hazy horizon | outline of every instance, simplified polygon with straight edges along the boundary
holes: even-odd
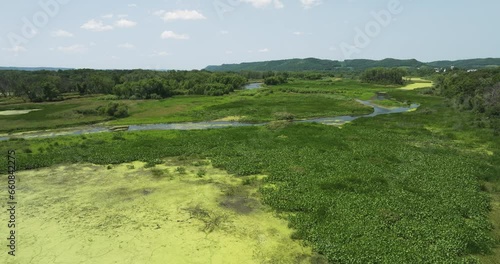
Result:
[[[146,3],[113,1],[101,2],[91,0],[84,3],[71,0],[28,1],[4,3],[1,13],[0,67],[45,67],[68,68],[119,69],[199,69],[214,65],[298,58],[314,58],[334,60],[359,59],[414,59],[424,62],[478,58],[499,58],[500,38],[492,25],[500,8],[500,2],[489,0],[479,4],[469,0],[456,1],[452,4],[426,1],[396,0],[377,0],[366,3],[356,0],[335,1],[331,0],[269,0],[151,1]]]

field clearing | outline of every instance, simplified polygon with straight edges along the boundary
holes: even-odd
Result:
[[[398,89],[402,90],[409,91],[417,89],[432,88],[434,85],[435,84],[431,81],[420,78],[411,78],[411,83],[401,88]]]

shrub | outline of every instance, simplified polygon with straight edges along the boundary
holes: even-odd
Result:
[[[75,112],[73,113],[84,115],[84,116],[87,115],[87,116],[92,115],[98,115],[99,113],[97,109],[78,109],[73,111]]]
[[[208,161],[196,161],[191,165],[198,167],[202,166],[206,166],[210,164]]]
[[[253,185],[257,183],[258,182],[258,178],[256,177],[248,177],[244,179],[242,183],[244,185]]]
[[[182,167],[178,167],[174,170],[178,173],[181,174],[186,174],[186,168]]]
[[[154,178],[160,178],[164,176],[165,175],[164,171],[163,171],[159,169],[152,169],[151,172]]]
[[[163,99],[162,96],[161,96],[157,94],[154,93],[150,95],[150,99],[157,100]]]
[[[108,101],[118,100],[119,98],[118,96],[114,95],[104,95],[106,96],[102,96],[98,98],[97,99],[97,100]]]
[[[197,175],[200,179],[201,178],[205,176],[207,172],[206,169],[202,168],[198,170]]]
[[[277,120],[292,121],[296,118],[295,117],[293,114],[287,112],[278,112],[273,114],[276,121]]]
[[[151,168],[155,167],[155,166],[163,163],[163,161],[159,159],[153,159],[155,160],[151,160],[147,161],[146,166],[145,164],[144,168]]]
[[[128,116],[129,115],[128,110],[128,106],[122,103],[110,102],[107,106],[103,107],[103,106],[97,108],[96,112],[102,115],[106,115],[117,118],[123,118]]]

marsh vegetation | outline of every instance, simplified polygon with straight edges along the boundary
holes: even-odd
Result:
[[[454,77],[449,75],[436,88],[400,89],[405,86],[369,84],[353,80],[324,77],[318,80],[290,78],[287,83],[252,90],[240,91],[219,97],[201,96],[179,96],[164,100],[117,100],[128,105],[130,117],[112,120],[110,124],[153,123],[210,120],[232,116],[244,116],[246,121],[274,121],[265,126],[186,131],[149,131],[114,134],[109,133],[28,140],[12,140],[0,143],[0,151],[11,149],[28,150],[18,154],[19,170],[26,170],[23,181],[29,176],[36,182],[30,183],[34,202],[44,191],[33,186],[51,176],[51,182],[73,182],[86,186],[97,180],[93,166],[110,166],[109,173],[123,167],[122,174],[139,184],[120,188],[113,184],[117,176],[100,177],[102,188],[117,188],[100,192],[112,201],[154,196],[177,205],[167,215],[182,225],[196,225],[188,231],[201,243],[195,247],[206,253],[215,247],[212,243],[237,230],[248,230],[257,227],[249,222],[239,225],[236,220],[246,216],[259,223],[287,223],[290,229],[281,234],[282,227],[266,228],[271,234],[277,231],[283,243],[264,239],[259,235],[249,235],[259,248],[252,256],[251,261],[257,262],[270,254],[274,260],[285,257],[284,263],[302,262],[301,253],[308,257],[306,261],[327,259],[330,263],[473,263],[478,262],[493,263],[498,255],[498,211],[500,156],[500,140],[494,135],[495,105],[485,98],[482,111],[473,107],[449,107],[453,103],[458,106],[467,102],[479,105],[466,91],[461,94],[450,88]],[[367,114],[372,110],[354,100],[375,98],[378,93],[387,93],[389,100],[381,103],[395,106],[416,102],[421,105],[417,111],[360,119],[340,127],[288,122],[301,118]],[[96,97],[89,97],[70,102],[50,103],[38,105],[43,110],[26,114],[26,120],[17,120],[18,124],[25,129],[43,125],[27,122],[39,113],[72,111],[84,104],[102,104]],[[123,216],[102,219],[102,228],[115,228],[122,231],[132,227],[131,220]],[[62,164],[87,164],[68,166],[74,171],[82,167],[80,178],[57,172]],[[213,259],[229,254],[233,248],[224,243]],[[142,229],[151,228],[143,236],[166,224],[153,221]],[[495,88],[486,87],[481,97],[494,96]],[[157,245],[170,245],[166,237],[154,236],[160,240]],[[60,124],[48,115],[45,122],[55,126]],[[272,253],[261,251],[269,245],[274,245]],[[75,204],[73,210],[92,209]],[[268,218],[272,211],[280,218]],[[70,186],[61,184],[61,193]],[[182,214],[185,218],[172,218],[175,214]],[[289,246],[293,252],[281,251]],[[176,234],[177,227],[167,230]],[[82,210],[74,214],[81,217]],[[219,176],[223,171],[230,175]],[[152,204],[161,208],[166,205]],[[74,124],[74,119],[65,124]]]

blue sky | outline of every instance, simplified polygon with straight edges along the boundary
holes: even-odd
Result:
[[[208,65],[279,59],[313,57],[338,60],[361,58],[375,59],[392,58],[415,58],[422,61],[484,57],[500,57],[500,37],[498,33],[500,1],[496,0],[473,1],[469,0],[444,1],[416,0],[205,0],[166,1],[156,0],[145,1],[49,0],[24,0],[20,1],[3,1],[0,13],[0,66],[31,66],[112,69],[146,68],[151,69],[201,69]]]

